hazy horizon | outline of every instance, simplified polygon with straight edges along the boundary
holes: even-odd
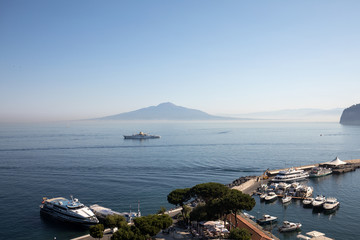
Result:
[[[276,2],[262,1],[253,2],[231,1],[111,1],[101,2],[93,0],[67,1],[56,2],[40,0],[28,1],[14,1],[6,0],[0,2],[0,52],[0,122],[25,121],[53,121],[86,119],[107,116],[131,111],[165,102],[171,102],[179,106],[200,110],[212,115],[236,115],[290,109],[343,109],[360,102],[358,91],[360,84],[359,78],[360,32],[356,30],[360,22],[359,1],[327,1]]]

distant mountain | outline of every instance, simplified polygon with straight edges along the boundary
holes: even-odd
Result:
[[[199,110],[186,108],[185,107],[177,106],[169,102],[165,103],[162,103],[156,106],[152,106],[129,112],[119,114],[100,118],[102,120],[243,120],[238,118],[224,117],[215,116],[211,115]]]
[[[340,119],[340,123],[344,125],[360,125],[360,104],[357,104],[345,109],[344,110]]]

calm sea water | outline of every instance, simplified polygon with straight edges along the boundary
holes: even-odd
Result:
[[[39,216],[39,205],[43,197],[69,196],[73,195],[86,205],[99,204],[117,211],[128,211],[131,204],[133,210],[137,208],[137,202],[140,200],[142,215],[154,213],[162,206],[173,208],[167,202],[166,197],[169,192],[177,188],[191,187],[199,183],[213,181],[223,183],[229,183],[238,177],[250,175],[259,175],[268,168],[274,169],[328,161],[338,156],[343,160],[360,158],[360,128],[342,126],[336,123],[291,123],[203,122],[184,123],[178,122],[145,123],[137,122],[129,123],[117,122],[74,122],[66,124],[26,125],[0,125],[0,209],[1,213],[0,224],[1,239],[54,239],[67,239],[87,234],[87,231],[47,221]],[[330,195],[338,198],[341,202],[341,208],[333,214],[315,213],[310,209],[303,209],[299,202],[294,202],[285,208],[280,203],[266,204],[258,202],[251,214],[260,216],[265,213],[274,214],[281,220],[298,221],[302,223],[304,232],[317,230],[337,239],[358,239],[360,232],[358,221],[360,214],[358,206],[360,172],[357,171],[337,176],[330,176],[309,182],[315,189],[315,193]],[[148,132],[162,136],[162,138],[142,141],[136,140],[124,140],[122,135],[135,133],[141,131]],[[283,235],[273,229],[273,233],[283,239],[296,239],[294,234]]]

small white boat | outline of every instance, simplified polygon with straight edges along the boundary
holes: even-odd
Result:
[[[245,212],[243,212],[244,215],[250,219],[255,219],[255,217],[254,216],[249,214]]]
[[[259,196],[260,200],[265,200],[265,198],[268,194],[266,192],[264,193],[263,193]]]
[[[273,201],[277,199],[277,194],[276,196],[275,192],[269,192],[265,198],[265,201]]]
[[[322,207],[326,200],[326,198],[324,196],[320,195],[318,195],[314,200],[312,203],[313,208],[317,208]]]
[[[326,210],[332,210],[336,209],[339,205],[340,204],[337,200],[336,198],[330,197],[329,198],[328,197],[323,205],[323,208]]]
[[[277,195],[281,195],[285,194],[285,193],[291,185],[292,184],[288,184],[284,182],[280,182],[277,187],[275,191],[275,192]]]
[[[263,217],[259,219],[257,219],[257,223],[261,225],[269,224],[273,223],[277,221],[277,217],[268,215],[263,215]]]
[[[288,195],[292,196],[296,196],[298,191],[304,186],[302,185],[298,182],[294,182],[292,183],[291,184],[291,185],[288,190]]]
[[[310,207],[312,207],[312,203],[314,200],[314,198],[306,198],[308,199],[305,199],[301,202],[303,203],[303,207],[307,208],[306,207],[312,208]]]
[[[288,232],[298,230],[302,227],[302,224],[300,223],[293,223],[288,221],[284,221],[282,226],[280,228],[279,226],[279,231],[282,232]]]
[[[281,200],[283,204],[290,203],[292,199],[292,197],[288,195],[285,195]]]
[[[296,195],[297,196],[303,198],[311,197],[313,192],[313,187],[308,186],[304,185],[303,185],[297,190]]]

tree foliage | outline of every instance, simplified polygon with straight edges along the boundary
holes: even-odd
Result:
[[[235,228],[231,230],[229,235],[229,239],[234,240],[251,240],[251,236],[250,232],[246,229],[242,228],[241,229]]]
[[[251,210],[255,205],[255,200],[250,195],[242,193],[242,192],[234,189],[230,189],[224,185],[219,183],[210,182],[196,185],[190,189],[189,188],[183,189],[177,189],[171,192],[168,196],[168,202],[175,205],[182,205],[183,209],[182,214],[183,214],[183,218],[186,222],[186,216],[184,213],[184,204],[192,198],[196,198],[201,200],[205,203],[203,205],[199,205],[193,209],[189,216],[191,220],[201,221],[206,220],[212,220],[220,218],[226,214],[233,213],[236,215],[238,211],[245,210]]]
[[[222,205],[224,206],[226,213],[230,213],[230,211],[234,213],[235,213],[241,210],[245,210],[249,211],[254,207],[256,203],[254,198],[247,194],[245,194],[240,191],[233,189],[231,189],[224,197],[222,201]]]
[[[134,219],[134,225],[130,227],[128,225],[122,226],[118,230],[118,231],[114,233],[111,239],[114,240],[143,240],[148,239],[160,232],[161,229],[166,229],[172,225],[172,220],[168,215],[164,214],[162,215],[151,215],[140,217]]]
[[[105,226],[110,228],[112,229],[116,227],[119,229],[123,226],[127,225],[127,221],[126,221],[125,217],[119,215],[115,215],[115,214],[113,215],[108,215],[105,220]]]
[[[96,224],[98,225],[94,225],[89,228],[90,235],[91,237],[101,239],[103,236],[104,229],[104,225],[102,224]]]
[[[158,209],[157,214],[164,214],[166,212],[166,208],[163,206],[161,206],[159,210]]]
[[[190,216],[190,220],[193,221],[203,221],[211,219],[208,217],[207,210],[207,206],[204,204],[200,204],[197,206],[191,211]]]
[[[168,194],[167,199],[169,203],[178,206],[183,206],[185,202],[189,201],[191,198],[191,193],[189,188],[184,188],[186,189],[178,189],[174,190]]]
[[[206,203],[208,203],[213,200],[215,199],[222,198],[229,190],[229,188],[224,185],[219,183],[210,182],[208,183],[204,183],[196,185],[195,186],[191,188],[191,193],[192,197],[196,197],[202,200]]]
[[[134,219],[134,223],[135,227],[139,229],[142,235],[147,235],[154,236],[158,233],[159,233],[161,229],[165,229],[171,226],[172,222],[172,220],[169,216],[169,215],[164,214],[162,215],[150,215]]]

